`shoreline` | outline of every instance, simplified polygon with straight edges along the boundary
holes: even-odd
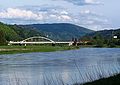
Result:
[[[82,48],[112,48],[110,47],[96,47],[92,45],[88,45],[74,46],[63,45],[59,46],[58,45],[54,46],[48,45],[34,45],[24,46],[13,45],[9,46],[0,46],[0,55],[5,54],[13,54],[24,53],[39,52],[52,52],[59,51],[72,50]],[[119,46],[115,47],[111,47],[114,48],[120,48]]]
[[[75,49],[79,49],[79,47],[73,46],[49,46],[51,45],[46,46],[42,45],[44,46],[36,45],[32,45],[30,46],[0,46],[0,55],[5,54],[12,54],[25,53],[38,52],[49,52],[62,51]]]

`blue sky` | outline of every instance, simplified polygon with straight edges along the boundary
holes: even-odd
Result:
[[[0,21],[5,23],[12,24],[24,24],[43,23],[70,23],[86,27],[90,29],[97,30],[116,28],[119,28],[120,26],[119,27],[120,18],[119,20],[120,14],[120,4],[119,6],[120,0],[81,0],[0,0]]]

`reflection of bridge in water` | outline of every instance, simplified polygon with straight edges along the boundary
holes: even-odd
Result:
[[[39,36],[37,37],[31,37],[21,41],[15,41],[17,42],[11,41],[7,44],[10,45],[15,45],[18,44],[18,45],[22,44],[20,45],[25,44],[23,45],[30,44],[67,44],[72,45],[73,43],[73,41],[68,42],[68,41],[65,42],[61,41],[54,41],[51,39],[44,37]]]

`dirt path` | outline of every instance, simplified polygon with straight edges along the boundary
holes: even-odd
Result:
[[[13,49],[0,49],[0,51],[10,51],[21,50],[31,50],[29,49],[24,49],[26,48],[21,49],[17,49],[15,48]]]

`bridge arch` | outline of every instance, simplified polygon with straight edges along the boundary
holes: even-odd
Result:
[[[38,36],[34,36],[36,37],[32,37],[22,40],[22,42],[26,42],[27,40],[34,39],[43,39],[49,41],[53,43],[54,43],[56,42],[51,39],[44,37]]]
[[[62,42],[64,41],[56,41],[58,42],[51,40],[53,39],[50,39],[46,37],[38,36],[34,36],[36,37],[31,37],[23,40],[21,41],[11,41],[7,44],[10,45],[21,45],[34,44],[54,44],[52,45],[57,44],[67,44],[71,45],[75,42],[71,41],[67,42],[69,41],[66,41]],[[35,39],[37,40],[34,40]],[[42,41],[43,40],[45,41]]]

